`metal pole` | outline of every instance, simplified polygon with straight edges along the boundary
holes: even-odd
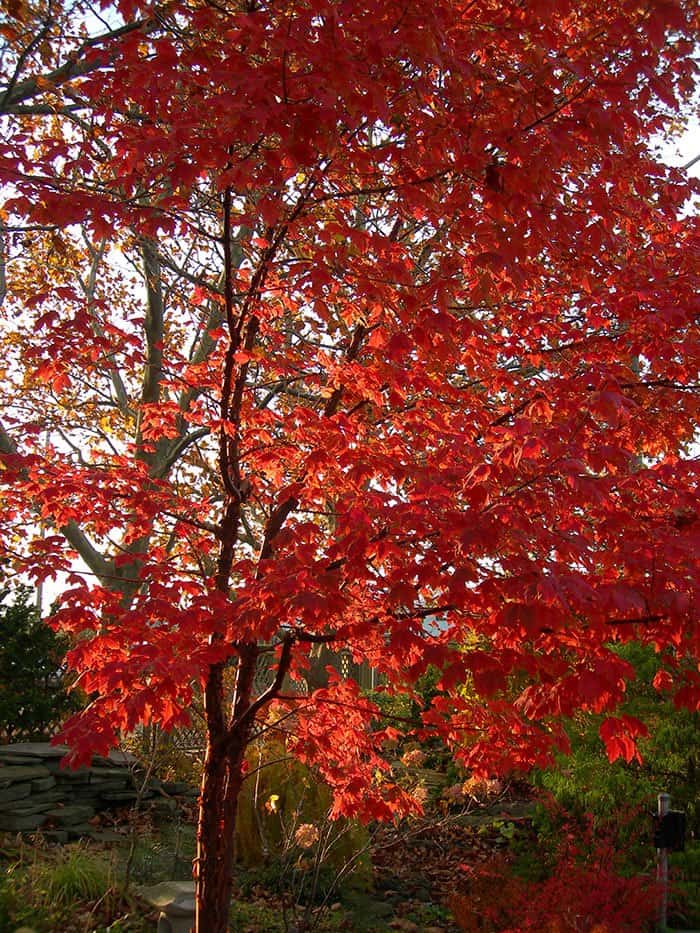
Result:
[[[657,850],[657,881],[659,888],[659,896],[658,929],[664,932],[667,928],[668,894],[668,849],[661,848]],[[671,796],[667,793],[660,793],[658,796],[658,816],[660,820],[670,811]]]

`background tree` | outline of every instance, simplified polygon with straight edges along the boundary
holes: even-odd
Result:
[[[444,673],[421,728],[444,737],[469,766],[486,771],[543,761],[565,738],[556,718],[579,707],[613,712],[633,668],[609,644],[638,637],[677,661],[698,656],[697,463],[690,452],[698,414],[697,268],[691,251],[694,222],[680,213],[695,187],[682,172],[660,166],[648,149],[693,91],[697,10],[693,4],[554,4],[384,3],[380,9],[347,0],[284,5],[185,3],[152,6],[20,8],[5,34],[3,111],[7,117],[3,273],[6,293],[3,546],[17,568],[38,578],[64,570],[70,586],[54,624],[80,637],[70,659],[95,701],[65,729],[78,759],[114,743],[120,731],[152,718],[169,727],[185,719],[196,685],[203,685],[208,741],[202,789],[197,867],[199,930],[226,929],[234,819],[248,741],[269,726],[270,703],[294,753],[315,765],[335,792],[336,812],[383,818],[416,806],[393,782],[381,747],[392,731],[370,729],[379,712],[350,682],[334,681],[303,699],[281,693],[285,678],[302,676],[318,643],[346,648],[384,674],[389,690],[404,691],[432,664]],[[635,719],[611,718],[602,730],[612,755],[634,756]],[[676,701],[693,706],[700,695],[697,668],[680,664]],[[254,672],[270,647],[271,685],[256,694]],[[38,515],[53,528],[42,540],[31,536]],[[223,691],[227,664],[235,670],[233,694]]]
[[[6,589],[0,590],[0,734],[5,742],[45,738],[54,733],[65,717],[79,707],[77,695],[69,694],[65,676],[65,654],[68,648],[68,640],[53,632],[42,619],[36,605],[32,603],[32,592],[28,588]]]

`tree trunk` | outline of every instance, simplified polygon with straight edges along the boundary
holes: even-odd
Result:
[[[233,875],[234,834],[238,799],[242,783],[245,743],[241,743],[233,755],[217,752],[209,738],[200,797],[196,873],[196,912],[195,933],[226,933],[228,927]]]
[[[195,933],[227,933],[233,878],[234,835],[238,801],[244,777],[245,755],[255,718],[251,713],[253,688],[258,652],[256,644],[241,645],[230,723],[225,724],[224,704],[223,665],[215,665],[211,668],[205,690],[205,708],[207,719],[207,746],[200,793],[195,871],[196,891]]]

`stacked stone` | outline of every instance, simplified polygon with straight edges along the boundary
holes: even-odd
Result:
[[[29,832],[40,830],[50,838],[60,841],[94,834],[94,828],[89,822],[98,812],[132,804],[137,798],[134,773],[135,757],[122,752],[111,752],[108,758],[95,756],[90,766],[72,770],[61,767],[61,760],[69,749],[47,743],[19,743],[0,746],[0,831]],[[152,797],[162,786],[156,781],[151,781],[142,798]]]

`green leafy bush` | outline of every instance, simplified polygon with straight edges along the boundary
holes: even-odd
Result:
[[[648,727],[649,735],[639,741],[642,762],[608,761],[599,736],[601,716],[583,715],[567,724],[572,747],[571,755],[559,757],[555,767],[534,774],[536,783],[552,795],[560,808],[541,807],[538,817],[539,839],[545,845],[561,832],[561,810],[583,819],[589,813],[600,826],[615,825],[621,849],[625,854],[623,869],[629,872],[653,869],[655,857],[652,841],[652,814],[656,811],[658,793],[671,793],[673,807],[686,811],[688,823],[686,851],[673,854],[671,858],[672,895],[670,916],[685,926],[700,924],[700,842],[700,799],[698,795],[698,768],[700,764],[700,715],[686,710],[676,709],[671,700],[653,687],[654,678],[664,669],[664,659],[648,647],[632,642],[617,649],[634,667],[638,677],[630,684],[620,712],[638,718]]]
[[[606,819],[622,811],[637,807],[649,813],[655,808],[658,793],[664,791],[672,794],[673,806],[687,810],[690,830],[700,831],[697,787],[700,758],[700,716],[687,710],[676,709],[671,701],[653,687],[653,681],[664,662],[651,648],[632,643],[617,649],[635,668],[638,677],[630,684],[620,712],[641,720],[649,729],[649,737],[638,740],[642,762],[608,761],[598,734],[602,717],[583,714],[568,724],[572,754],[558,758],[556,767],[536,773],[535,780],[541,787],[550,792],[565,809],[577,813],[591,813],[597,818]]]
[[[7,741],[45,738],[65,716],[80,706],[79,696],[68,693],[64,672],[63,659],[68,646],[67,641],[54,633],[41,618],[36,606],[32,604],[33,595],[29,589],[21,586],[13,590],[7,587],[0,589],[0,740]]]

